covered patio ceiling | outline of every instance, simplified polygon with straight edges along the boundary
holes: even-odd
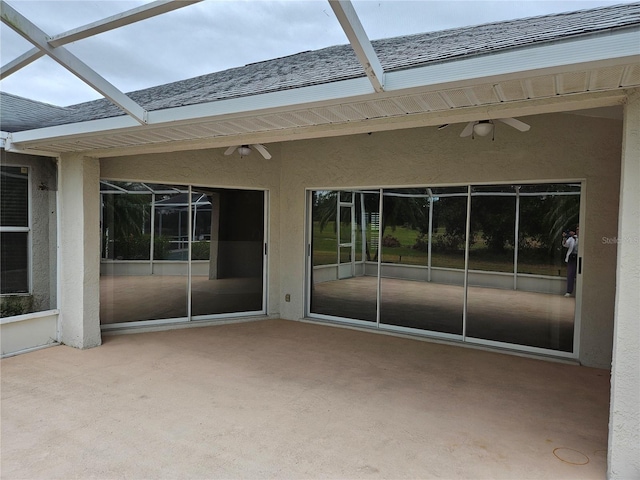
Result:
[[[48,127],[5,135],[6,150],[55,156],[67,152],[79,152],[96,157],[220,147],[248,143],[263,143],[454,123],[621,105],[625,100],[625,89],[640,86],[640,27],[636,24],[624,29],[572,36],[552,42],[535,43],[480,55],[464,56],[404,69],[385,72],[349,0],[328,0],[362,65],[362,76],[355,78],[170,108],[147,111],[102,79],[79,60],[64,53],[64,44],[195,2],[157,1],[143,10],[139,9],[49,38],[3,1],[2,20],[35,44],[35,50],[3,67],[3,75],[9,74],[43,53],[49,55],[101,92],[129,115]]]

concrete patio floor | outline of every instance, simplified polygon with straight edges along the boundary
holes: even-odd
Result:
[[[62,345],[2,360],[1,476],[5,479],[142,478],[200,479],[211,478],[289,478],[600,479],[605,477],[609,396],[609,371],[323,325],[280,320],[269,320],[139,334],[104,336],[102,347],[81,351]]]

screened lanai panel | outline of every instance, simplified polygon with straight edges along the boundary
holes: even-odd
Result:
[[[384,189],[383,216],[384,232],[381,249],[383,262],[381,270],[380,305],[380,324],[390,325],[448,334],[462,335],[463,326],[465,239],[467,200],[467,187],[427,187],[407,189]]]

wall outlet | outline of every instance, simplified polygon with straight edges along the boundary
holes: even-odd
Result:
[[[286,302],[290,302],[291,298],[291,295],[290,294],[286,294],[285,296],[285,300]]]

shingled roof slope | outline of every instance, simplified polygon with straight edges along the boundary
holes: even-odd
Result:
[[[60,118],[64,118],[71,111],[64,107],[56,106],[10,94],[5,92],[0,92],[0,112],[1,130],[9,132],[27,130],[40,127],[44,124],[59,121]]]
[[[539,16],[454,29],[391,38],[373,41],[373,46],[385,71],[396,71],[459,58],[486,54],[583,35],[640,24],[640,2],[550,15]],[[149,111],[242,97],[362,77],[364,73],[350,45],[339,45],[247,65],[128,93],[129,97]],[[124,115],[123,111],[104,98],[67,107],[56,117],[43,119],[41,126],[48,126],[87,121]],[[1,128],[7,132],[3,118]]]

